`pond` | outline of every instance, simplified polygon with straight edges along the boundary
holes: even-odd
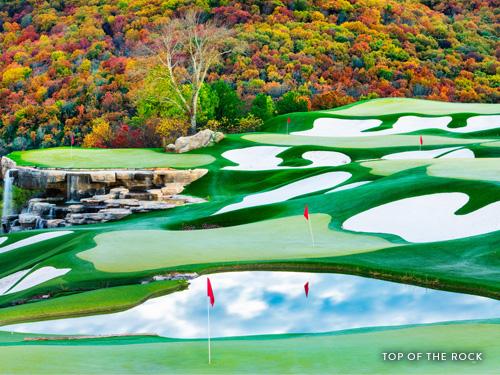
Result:
[[[365,327],[429,323],[458,320],[498,318],[500,314],[500,301],[482,297],[441,291],[349,275],[283,272],[233,272],[209,275],[215,296],[215,305],[210,309],[211,329],[212,337],[243,335],[323,332]],[[112,314],[11,325],[0,329],[24,332],[59,334],[85,334],[94,335],[134,333],[155,333],[162,336],[182,338],[201,338],[207,336],[207,307],[206,276],[192,280],[188,290],[149,300],[141,305],[126,311]],[[308,281],[310,286],[309,297],[305,298],[304,285]]]

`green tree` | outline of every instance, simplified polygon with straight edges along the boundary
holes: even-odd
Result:
[[[289,91],[276,103],[276,107],[278,114],[284,114],[294,112],[307,112],[310,107],[310,103],[309,99],[305,96],[296,91]]]
[[[213,83],[211,87],[215,92],[218,98],[218,104],[215,110],[215,119],[220,120],[227,119],[231,121],[241,118],[243,115],[243,101],[239,97],[236,91],[227,83],[224,81],[220,80]]]
[[[252,102],[251,110],[250,112],[255,116],[265,121],[273,117],[275,113],[275,107],[274,103],[272,99],[269,95],[262,94],[258,94]]]

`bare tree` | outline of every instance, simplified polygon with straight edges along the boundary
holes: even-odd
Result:
[[[188,10],[183,16],[173,19],[161,28],[158,37],[148,48],[149,52],[157,58],[161,67],[161,73],[167,84],[167,93],[162,99],[177,107],[190,120],[190,129],[192,133],[196,132],[197,125],[196,118],[198,111],[200,91],[207,76],[209,69],[222,60],[223,56],[230,54],[237,45],[234,38],[234,31],[218,24],[213,20],[202,22],[200,13],[194,10]]]

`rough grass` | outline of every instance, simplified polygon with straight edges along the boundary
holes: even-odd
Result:
[[[442,324],[355,330],[335,333],[296,335],[297,334],[241,337],[212,340],[212,365],[207,364],[207,340],[177,340],[149,337],[129,337],[110,339],[94,339],[71,341],[56,341],[22,342],[22,336],[9,337],[8,332],[0,336],[0,359],[3,371],[10,374],[52,374],[56,373],[75,374],[142,374],[146,373],[219,374],[231,373],[246,374],[264,373],[269,374],[337,373],[348,374],[492,374],[497,373],[500,365],[500,324],[496,321],[481,321],[458,324]],[[382,360],[382,353],[388,351],[421,352],[482,352],[483,362],[434,361],[408,361],[390,362]]]

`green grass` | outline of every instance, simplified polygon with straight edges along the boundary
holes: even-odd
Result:
[[[461,192],[469,195],[470,201],[456,214],[466,214],[498,200],[499,194],[498,158],[500,154],[497,131],[476,133],[472,136],[433,130],[425,130],[425,150],[454,145],[465,145],[475,153],[478,159],[456,160],[377,160],[388,153],[418,150],[419,134],[350,138],[305,137],[285,135],[286,115],[268,121],[264,128],[268,133],[231,135],[215,146],[187,154],[166,154],[156,150],[98,150],[74,149],[74,166],[93,168],[165,166],[188,168],[202,166],[209,169],[209,173],[187,187],[184,193],[208,199],[207,203],[176,208],[171,210],[133,215],[118,222],[69,228],[72,234],[0,255],[0,277],[37,265],[72,269],[68,274],[20,292],[0,297],[0,321],[24,321],[77,315],[81,309],[91,312],[97,306],[107,312],[133,305],[150,296],[149,292],[136,297],[141,280],[159,273],[178,271],[205,273],[234,270],[280,270],[348,273],[442,289],[482,295],[500,299],[500,231],[456,240],[422,244],[409,243],[394,235],[374,233],[356,233],[343,230],[342,223],[354,215],[374,207],[411,196],[447,192]],[[301,156],[305,151],[340,151],[350,156],[353,162],[344,166],[251,172],[223,170],[223,166],[234,165],[220,155],[227,150],[269,144],[286,145],[291,147],[280,155],[284,166],[303,166],[308,164]],[[320,191],[275,204],[244,209],[213,216],[224,206],[241,201],[248,195],[269,191],[298,180],[332,171],[350,172],[353,176],[347,183],[368,180],[373,182],[358,188],[330,194]],[[11,157],[21,164],[67,166],[70,149],[64,148],[12,153]],[[314,118],[334,115],[322,112],[291,114],[290,132],[311,128]],[[317,245],[312,248],[306,223],[302,216],[305,203],[309,206]],[[12,307],[12,305],[46,293],[53,295],[51,299]],[[453,124],[460,126],[473,111],[470,106],[465,106],[469,114],[453,113]],[[391,127],[398,115],[381,113],[382,127]],[[5,246],[37,232],[10,234]],[[477,106],[477,113],[491,111],[490,106]],[[125,294],[119,288],[130,286],[133,292]],[[435,103],[428,103],[428,110],[434,110]],[[419,103],[414,110],[423,110]],[[207,225],[218,228],[205,229]]]
[[[142,303],[150,298],[172,293],[186,288],[188,284],[184,281],[158,281],[149,284],[120,286],[84,292],[56,298],[52,298],[41,303],[31,303],[10,307],[0,309],[0,325],[6,325],[24,322],[56,319],[71,316],[84,316],[116,312],[126,310]]]
[[[322,334],[257,336],[214,339],[212,343],[213,360],[210,366],[207,362],[207,344],[205,340],[177,340],[149,337],[129,337],[110,339],[93,339],[78,341],[20,342],[21,337],[10,338],[8,333],[0,336],[1,343],[0,358],[3,373],[12,374],[52,374],[56,373],[75,374],[152,374],[167,373],[198,374],[203,373],[212,374],[253,374],[257,373],[276,374],[293,373],[394,374],[410,373],[415,374],[496,374],[500,365],[500,325],[495,321],[481,321],[456,324],[443,324],[356,330]],[[382,353],[388,351],[421,352],[483,352],[483,362],[456,362],[408,361],[390,362],[382,360]]]
[[[313,146],[334,147],[340,149],[359,149],[382,148],[388,149],[393,148],[409,147],[418,150],[419,144],[419,135],[395,135],[362,137],[349,137],[337,138],[325,137],[305,136],[265,133],[251,134],[243,136],[243,139],[257,143],[274,145],[293,146]],[[471,138],[462,138],[438,136],[429,135],[425,137],[425,146],[438,146],[469,145],[476,144],[487,141],[487,139]]]
[[[211,163],[215,160],[212,156],[204,154],[184,154],[166,153],[159,149],[90,149],[61,147],[63,148],[53,148],[24,151],[17,151],[11,153],[7,156],[21,166],[29,166],[79,169],[77,168],[100,169],[109,169],[128,168],[132,169],[143,168],[158,168],[162,167],[181,168],[191,168],[203,166]]]
[[[326,112],[338,115],[357,116],[379,116],[391,114],[413,114],[436,115],[447,115],[457,113],[484,114],[496,114],[500,113],[500,104],[494,104],[458,103],[454,103],[408,98],[381,98],[352,104],[347,106],[327,111]]]
[[[97,246],[89,250],[79,253],[78,257],[90,262],[99,270],[106,272],[129,272],[189,265],[200,263],[219,263],[223,262],[277,260],[329,257],[376,250],[396,246],[385,239],[374,236],[352,234],[328,229],[328,225],[331,219],[329,215],[315,214],[310,217],[314,223],[315,237],[315,247],[312,246],[304,216],[295,216],[232,227],[199,231],[169,231],[151,230],[131,231],[117,235],[113,232],[104,233],[95,237]],[[144,242],[148,243],[147,249],[142,247]],[[275,235],[281,231],[280,237]]]

